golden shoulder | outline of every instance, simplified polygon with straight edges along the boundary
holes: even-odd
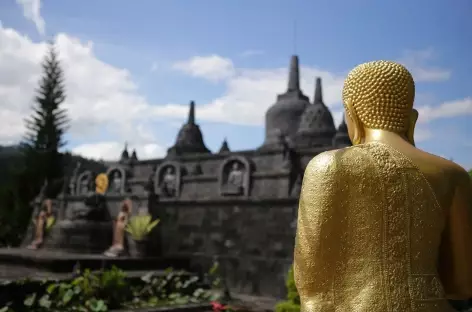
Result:
[[[341,159],[348,149],[338,149],[324,152],[319,154],[310,160],[305,170],[304,179],[304,183],[308,183],[315,182],[321,178],[326,179],[330,175],[332,179],[340,169]]]
[[[362,174],[364,168],[370,167],[370,159],[363,150],[362,144],[350,147],[328,151],[321,153],[312,159],[307,166],[305,171],[304,178],[304,183],[319,183],[320,179],[324,180],[323,183],[334,183],[334,179],[339,182],[344,179]]]

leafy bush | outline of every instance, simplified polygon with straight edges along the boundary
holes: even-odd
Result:
[[[125,229],[132,237],[135,241],[140,241],[146,238],[146,237],[160,221],[159,219],[152,221],[152,217],[149,215],[136,215],[131,218]]]
[[[287,275],[286,283],[287,293],[287,300],[280,302],[276,305],[276,312],[300,312],[300,298],[296,287],[294,278],[293,265],[291,265]]]
[[[276,306],[276,312],[300,312],[300,305],[298,304],[296,304],[287,300],[288,301],[283,301],[278,303]]]
[[[0,312],[25,311],[31,311],[44,312],[48,311],[57,312],[82,311],[102,312],[110,309],[127,308],[142,308],[182,304],[209,302],[211,298],[210,292],[202,287],[197,277],[181,272],[176,272],[169,270],[163,275],[156,275],[151,273],[142,277],[140,281],[133,285],[127,280],[124,272],[114,267],[110,270],[97,273],[86,270],[70,281],[64,282],[46,281],[32,287],[33,282],[25,281],[12,283],[16,286],[15,297],[9,297],[10,302],[4,307],[0,308]]]
[[[183,272],[174,272],[169,270],[165,276],[157,276],[151,273],[142,277],[144,283],[144,287],[134,287],[133,292],[133,301],[126,306],[131,307],[144,307],[166,305],[171,305],[175,304],[180,305],[192,303],[209,302],[211,298],[211,295],[209,291],[201,287],[198,277],[189,275]]]

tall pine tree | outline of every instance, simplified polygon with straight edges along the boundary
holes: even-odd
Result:
[[[53,186],[57,180],[63,177],[64,168],[63,157],[59,149],[65,145],[64,134],[68,128],[69,120],[67,116],[67,111],[61,106],[65,100],[64,79],[63,72],[61,68],[57,53],[52,43],[50,44],[48,52],[42,64],[43,75],[39,83],[32,115],[26,121],[27,130],[24,142],[25,160],[27,175],[33,187],[32,192],[37,192],[44,181],[47,181],[49,186]],[[55,193],[54,187],[52,192]]]

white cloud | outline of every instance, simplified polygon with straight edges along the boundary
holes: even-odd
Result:
[[[423,105],[418,107],[417,109],[419,113],[418,124],[415,133],[415,138],[416,142],[425,141],[432,138],[434,134],[434,131],[428,127],[429,123],[435,120],[442,119],[448,119],[458,117],[468,116],[472,116],[472,98],[468,97],[466,98],[457,100],[449,101],[444,102],[439,105],[432,106],[430,105]]]
[[[233,75],[235,71],[233,63],[230,59],[226,58],[216,55],[212,55],[207,57],[196,56],[186,61],[178,62],[172,66],[173,68],[195,77],[205,78],[212,81],[218,81],[229,78]]]
[[[71,151],[75,154],[82,155],[89,158],[98,159],[110,160],[117,159],[123,150],[124,147],[122,142],[110,141],[95,143],[83,144],[76,147]],[[159,145],[155,143],[148,143],[139,145],[133,144],[128,146],[128,150],[131,154],[131,152],[135,148],[139,159],[146,159],[164,156],[166,150]]]
[[[241,69],[233,70],[234,75],[229,75],[225,81],[227,91],[221,96],[208,103],[202,104],[197,104],[197,111],[198,119],[236,124],[251,125],[263,125],[266,111],[276,100],[277,93],[282,93],[287,89],[288,71],[288,62],[286,67],[271,69]],[[314,92],[315,77],[321,77],[323,82],[323,94],[325,103],[331,108],[333,112],[342,110],[341,103],[341,93],[344,77],[316,68],[301,65],[301,88],[311,99]],[[212,55],[207,57],[195,57],[187,61],[179,62],[179,64],[189,64],[198,58],[200,71],[205,73],[216,67],[212,65],[212,60],[217,59],[229,60],[219,56]],[[167,105],[158,109],[155,113],[162,116],[173,116],[178,115],[185,116],[188,107],[181,105]],[[199,75],[203,78],[212,80],[212,76]],[[209,64],[209,70],[204,69],[204,64]],[[338,112],[336,117],[340,116]]]
[[[431,61],[435,59],[435,53],[433,49],[429,48],[424,50],[414,51],[405,51],[402,58],[400,58],[399,62],[405,65],[409,69],[413,76],[416,82],[432,82],[448,80],[451,75],[451,71],[447,69],[432,66],[427,64]]]
[[[139,94],[130,74],[127,70],[117,68],[103,62],[94,56],[92,42],[84,43],[65,34],[58,34],[55,40],[56,46],[64,72],[67,98],[64,105],[68,109],[71,120],[70,137],[84,141],[95,142],[111,138],[118,147],[125,141],[133,142],[138,150],[142,152],[141,158],[145,156],[160,156],[163,148],[148,148],[157,142],[150,129],[152,119],[149,113],[153,111],[152,106]],[[46,43],[36,43],[12,29],[0,27],[0,117],[3,121],[0,125],[0,144],[7,144],[18,141],[24,132],[24,118],[31,113],[30,108],[33,103],[34,91],[37,86],[41,73],[40,65],[47,48]],[[109,142],[99,142],[93,148],[89,146],[76,147],[76,150],[83,151],[95,150],[92,155],[104,154],[100,158],[111,157]],[[118,158],[119,153],[112,157]]]
[[[430,106],[426,105],[418,108],[419,116],[419,121],[424,123],[432,121],[436,119],[449,118],[461,116],[472,116],[472,98],[468,97],[466,98],[452,101],[448,101],[441,104],[437,106]]]
[[[17,4],[21,6],[23,10],[23,14],[25,18],[33,22],[34,23],[39,34],[44,35],[45,33],[45,22],[40,12],[41,6],[41,0],[16,0]]]

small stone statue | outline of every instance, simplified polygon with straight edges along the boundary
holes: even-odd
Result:
[[[413,107],[415,95],[415,85],[412,75],[403,65],[388,61],[376,61],[359,65],[348,74],[343,90],[345,116],[352,147],[328,151],[320,154],[311,160],[306,169],[299,204],[294,256],[294,276],[301,303],[301,311],[351,311],[454,312],[447,299],[466,300],[472,297],[472,220],[471,216],[472,198],[472,182],[466,171],[455,163],[415,148],[414,131],[418,113]]]
[[[123,180],[120,172],[116,170],[112,174],[112,185],[111,189],[112,193],[116,193],[117,194],[121,193]]]
[[[163,180],[161,184],[161,189],[162,195],[169,197],[174,197],[176,196],[177,186],[177,178],[175,174],[174,169],[173,167],[168,167],[163,177]]]
[[[91,175],[85,175],[79,182],[79,194],[76,195],[85,195],[90,193],[91,189]]]
[[[121,203],[121,207],[120,211],[118,215],[114,221],[113,238],[111,247],[103,254],[108,257],[117,257],[124,254],[125,250],[124,244],[125,238],[125,230],[127,223],[128,225],[129,218],[132,212],[132,201],[128,198]]]
[[[241,169],[241,164],[238,162],[233,162],[230,172],[229,172],[227,181],[226,186],[226,191],[225,193],[229,195],[242,195],[244,191],[244,182],[245,174],[244,170]]]
[[[44,237],[47,226],[53,216],[52,207],[52,199],[44,199],[41,204],[40,210],[36,217],[33,219],[34,225],[34,239],[31,244],[26,248],[30,249],[35,250],[40,248],[44,241]]]

